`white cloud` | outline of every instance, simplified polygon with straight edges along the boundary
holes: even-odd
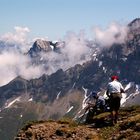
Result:
[[[1,76],[0,85],[8,84],[7,83],[11,80],[15,78],[15,77],[20,75],[21,76],[24,78],[28,79],[35,78],[41,76],[44,72],[45,74],[45,72],[42,66],[35,66],[31,65],[31,62],[29,57],[25,55],[20,54],[19,52],[14,51],[6,52],[6,51],[0,54],[0,78]]]
[[[40,63],[36,66],[31,64],[31,60],[28,56],[23,54],[19,51],[15,49],[10,49],[6,52],[7,49],[0,53],[0,85],[4,85],[5,84],[17,76],[21,76],[26,79],[30,79],[40,77],[42,74],[47,73],[45,74],[50,74],[61,68],[65,70],[75,65],[76,64],[81,64],[86,61],[90,59],[90,49],[87,45],[85,34],[82,30],[81,32],[77,34],[72,32],[68,32],[64,38],[65,43],[65,47],[60,47],[61,49],[61,53],[57,53],[53,51],[41,54],[42,60],[47,62],[48,63],[44,65]],[[112,23],[106,30],[102,30],[99,28],[95,28],[95,38],[98,43],[103,46],[109,46],[113,44],[114,43],[123,43],[127,34],[127,28],[116,23]],[[9,43],[16,44],[23,50],[27,50],[27,48],[31,47],[28,42],[27,33],[31,31],[26,27],[15,27],[15,33],[7,33],[4,35],[0,37],[0,40],[4,41]]]
[[[5,33],[2,37],[1,35],[0,39],[10,43],[17,43],[22,44],[26,42],[26,36],[29,31],[30,33],[30,30],[26,27],[22,27],[16,26],[15,28],[14,26],[15,32],[16,33],[10,33],[12,32]]]
[[[63,47],[63,51],[62,51],[68,60],[69,61],[69,65],[71,65],[71,66],[76,64],[81,63],[86,60],[87,60],[88,55],[89,56],[88,54],[90,53],[90,49],[87,46],[86,41],[85,34],[82,30],[79,34],[76,34],[71,32],[66,35],[65,39],[66,45],[64,49]]]
[[[74,33],[70,32],[72,33],[67,33],[65,37],[65,47],[61,47],[61,53],[57,53],[52,51],[47,53],[43,53],[41,54],[42,60],[47,62],[48,63],[44,65],[40,63],[36,66],[31,64],[31,60],[28,56],[23,54],[15,48],[15,49],[12,48],[7,50],[7,49],[3,51],[0,55],[0,75],[1,79],[0,81],[0,85],[4,85],[5,84],[17,76],[21,76],[26,79],[30,79],[39,77],[40,76],[45,73],[50,74],[61,68],[65,70],[70,67],[76,65],[74,64],[82,63],[86,60],[89,52],[89,48],[86,45],[84,32],[80,32],[79,34]],[[27,42],[26,35],[29,31],[28,27],[23,28],[19,27],[15,27],[15,33],[8,33],[0,37],[0,39],[6,42],[10,43],[14,43],[20,45],[22,45],[23,48],[28,46],[29,47]]]
[[[53,51],[46,54],[42,54],[42,59],[47,61],[47,63],[46,67],[48,67],[47,71],[45,71],[49,74],[50,74],[61,68],[61,69],[65,70],[69,68],[70,67],[74,66],[76,64],[81,64],[87,60],[90,56],[90,49],[86,44],[86,39],[83,31],[78,34],[72,32],[68,32],[65,37],[65,47],[60,47],[61,49],[61,53],[57,54],[59,53],[53,52]]]
[[[20,44],[21,51],[23,49],[23,51],[27,50],[27,48],[28,40],[27,35],[30,31],[28,27],[21,27],[18,26],[14,27],[15,32],[14,33],[10,32],[3,34],[5,35],[0,36],[0,40],[5,42],[5,43],[18,45],[19,46]],[[23,47],[23,45],[24,46],[24,50]]]
[[[99,28],[98,27],[94,28],[95,35],[95,39],[97,42],[98,43],[103,46],[110,46],[114,43],[123,43],[125,41],[127,34],[128,29],[127,27],[114,22],[115,23],[111,23],[109,27],[107,29],[103,30]]]

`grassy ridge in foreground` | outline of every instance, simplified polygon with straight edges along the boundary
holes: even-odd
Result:
[[[50,140],[54,139],[61,140],[65,139],[69,140],[73,140],[77,139],[84,140],[88,139],[89,140],[109,140],[114,139],[119,140],[123,139],[132,140],[132,139],[139,140],[140,138],[140,106],[131,106],[133,107],[126,108],[122,108],[120,111],[119,119],[118,123],[114,126],[109,125],[110,118],[110,114],[109,112],[100,114],[94,117],[93,120],[94,123],[91,125],[83,125],[85,124],[79,125],[70,119],[64,118],[56,122],[51,120],[49,121],[31,122],[25,126],[20,131],[15,139],[15,140],[24,139],[36,140],[39,139],[46,139]]]

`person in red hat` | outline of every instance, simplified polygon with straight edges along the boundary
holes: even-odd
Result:
[[[117,123],[118,116],[118,112],[120,107],[120,102],[122,95],[121,97],[121,93],[125,92],[124,91],[124,89],[122,85],[118,80],[119,80],[118,76],[115,75],[111,77],[111,79],[112,81],[108,83],[107,90],[107,92],[106,93],[109,98],[110,109],[111,113],[112,122],[113,126],[116,122]]]

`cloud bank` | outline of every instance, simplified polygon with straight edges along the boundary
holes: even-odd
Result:
[[[31,64],[31,60],[26,54],[25,56],[25,52],[27,52],[31,46],[31,40],[28,39],[28,36],[27,36],[30,31],[29,28],[16,26],[14,29],[15,29],[15,32],[13,33],[9,32],[4,34],[5,35],[0,36],[0,40],[1,44],[0,49],[1,47],[0,56],[0,78],[1,76],[0,82],[0,86],[7,84],[7,83],[13,79],[18,76],[22,76],[24,78],[28,79],[35,78],[41,76],[42,73],[46,73],[45,72],[42,66],[39,65],[37,66]],[[4,43],[4,47],[3,45]]]
[[[14,26],[15,32],[16,33],[13,33],[9,32],[0,37],[0,39],[9,43],[12,43],[25,44],[26,42],[27,37],[26,39],[27,36],[27,33],[31,32],[30,31],[28,27],[22,27],[16,26],[15,28]]]
[[[75,65],[76,64],[81,64],[88,60],[90,60],[92,46],[89,47],[87,44],[87,40],[88,40],[85,36],[85,35],[84,31],[80,31],[79,33],[69,32],[64,37],[63,41],[65,41],[65,47],[61,46],[60,47],[60,53],[59,53],[52,51],[46,53],[42,53],[41,52],[40,57],[42,61],[46,62],[46,64],[39,63],[38,65],[33,65],[30,57],[24,53],[22,52],[27,52],[31,46],[31,44],[32,40],[29,40],[27,35],[30,31],[29,28],[16,26],[15,29],[14,27],[15,31],[14,33],[7,33],[1,36],[0,37],[0,42],[4,42],[6,45],[2,51],[0,53],[0,75],[1,79],[0,82],[0,86],[6,84],[13,79],[18,76],[21,76],[26,79],[39,78],[42,74],[47,73],[45,74],[50,74],[61,68],[65,70]],[[114,43],[122,43],[125,41],[127,34],[127,27],[116,23],[112,23],[107,29],[103,30],[99,28],[94,28],[94,32],[95,36],[92,41],[97,41],[95,42],[101,45],[99,46],[110,46]],[[11,45],[9,44],[14,44],[13,47],[8,47]],[[1,49],[4,46],[0,46]]]
[[[18,76],[21,76],[27,79],[35,78],[39,76],[44,72],[42,67],[40,66],[35,66],[31,65],[31,62],[29,57],[25,55],[22,55],[21,53],[14,51],[16,50],[12,51],[12,50],[9,52],[5,51],[0,54],[0,77],[1,77],[0,81],[0,85],[8,84],[6,83],[10,81],[13,79]]]
[[[114,22],[115,23],[111,23],[109,27],[104,30],[103,30],[98,27],[94,28],[95,38],[96,42],[102,46],[108,46],[108,47],[115,43],[124,43],[127,36],[128,28],[127,26],[124,26]]]
[[[47,53],[43,53],[42,52],[41,57],[43,61],[47,61],[47,66],[46,64],[47,69],[46,73],[49,74],[56,71],[56,70],[61,69],[65,70],[69,68],[70,67],[74,66],[76,64],[81,64],[86,61],[90,59],[90,54],[91,52],[89,47],[87,47],[87,44],[86,39],[84,33],[85,32],[79,32],[81,33],[77,34],[73,32],[69,32],[65,35],[64,39],[65,41],[65,45],[63,44],[59,46],[60,48],[60,53],[59,53],[52,51]]]
[[[0,41],[3,41],[6,45],[10,45],[15,46],[13,45],[20,47],[20,50],[23,51],[27,51],[27,50],[29,46],[27,43],[29,43],[28,38],[28,34],[30,31],[28,27],[25,27],[15,26],[14,29],[15,32],[14,33],[10,32],[3,34],[5,35],[0,36]]]

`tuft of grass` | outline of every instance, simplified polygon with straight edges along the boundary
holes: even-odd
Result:
[[[56,130],[55,134],[58,136],[66,136],[66,138],[73,137],[71,136],[76,134],[76,131],[73,129],[67,128],[60,128]]]
[[[21,130],[25,131],[33,125],[42,123],[46,122],[43,120],[39,120],[41,121],[36,120],[35,121],[31,121],[27,122]]]
[[[78,125],[78,123],[69,118],[65,118],[67,117],[60,119],[58,122],[58,123],[63,124],[68,124],[70,128],[71,127],[77,127]]]
[[[131,128],[131,129],[135,129],[136,127],[136,125],[137,127],[140,122],[140,114],[136,114],[138,115],[135,115],[131,117],[130,117],[123,121],[120,125],[120,130],[125,130]]]
[[[66,117],[61,118],[59,121],[58,119],[58,123],[63,124],[69,124],[71,121],[71,119]]]
[[[111,126],[105,127],[101,129],[99,134],[101,138],[101,139],[106,140],[113,136],[114,135],[116,135],[119,131],[119,126],[117,125],[113,126]]]
[[[103,119],[109,118],[108,117],[110,114],[110,112],[104,112],[106,113],[102,113],[98,115],[94,116],[93,120],[94,119],[100,119],[98,120]]]
[[[123,139],[132,140],[132,139],[139,140],[140,136],[140,107],[138,106],[133,106],[131,107],[123,108],[120,110],[119,117],[121,121],[117,121],[119,122],[114,126],[109,126],[105,127],[105,126],[101,128],[99,132],[101,139],[115,139],[119,140]],[[101,115],[97,117],[95,118],[101,119],[104,115],[101,114]]]

